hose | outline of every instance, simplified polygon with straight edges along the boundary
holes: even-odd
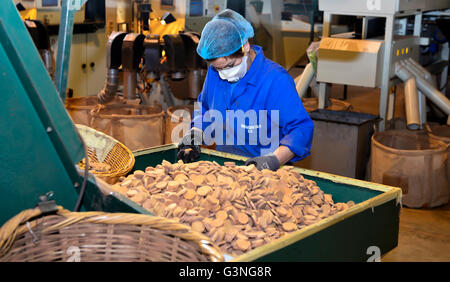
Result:
[[[118,73],[120,72],[116,69],[108,69],[107,73],[107,77],[105,85],[101,91],[100,91],[97,96],[99,105],[100,104],[105,104],[113,100],[116,95],[117,89],[118,91],[119,82],[119,78]]]

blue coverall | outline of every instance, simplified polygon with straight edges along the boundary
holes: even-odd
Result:
[[[313,123],[303,106],[296,90],[295,84],[291,76],[279,65],[268,59],[264,55],[261,47],[252,44],[252,49],[256,52],[256,56],[245,76],[236,83],[232,83],[221,79],[214,67],[210,66],[201,92],[197,101],[201,106],[195,110],[193,120],[191,125],[204,131],[216,120],[207,114],[209,110],[217,110],[222,114],[223,132],[214,131],[217,145],[216,150],[251,157],[256,157],[266,153],[268,148],[273,152],[280,145],[287,146],[295,155],[291,162],[301,160],[309,155],[313,134]],[[227,111],[238,111],[239,109],[244,113],[252,109],[257,113],[261,110],[266,110],[268,123],[264,123],[258,114],[257,120],[250,118],[245,119],[243,123],[238,124],[238,118],[226,119]],[[269,138],[276,139],[277,146],[273,147],[260,139],[260,130],[264,130],[265,125],[269,134],[265,133]],[[245,131],[245,137],[238,133],[239,129]]]

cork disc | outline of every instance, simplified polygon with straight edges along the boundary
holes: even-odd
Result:
[[[286,222],[282,224],[282,227],[284,231],[289,232],[293,231],[297,229],[297,225],[295,223],[291,222]]]
[[[228,216],[227,212],[226,212],[222,210],[218,211],[216,214],[216,218],[223,220],[226,220]]]
[[[211,193],[212,188],[209,186],[201,186],[201,187],[197,189],[197,194],[201,196],[206,196],[210,191]]]
[[[205,228],[203,223],[200,221],[194,221],[191,226],[193,230],[201,233],[203,232]]]
[[[185,195],[183,195],[186,200],[191,200],[196,196],[196,192],[194,190],[190,189],[189,189],[183,194]]]
[[[237,246],[240,250],[245,251],[250,248],[251,244],[248,240],[244,239],[238,239],[237,238],[236,243]]]
[[[167,188],[166,187],[168,183],[165,181],[160,181],[162,182],[158,182],[156,185],[156,188],[161,189]]]
[[[238,222],[242,224],[247,224],[249,219],[247,215],[247,214],[240,212],[239,214],[238,212],[237,218]]]
[[[197,186],[198,186],[202,185],[205,179],[206,178],[202,175],[194,174],[192,174],[190,178],[193,183]]]

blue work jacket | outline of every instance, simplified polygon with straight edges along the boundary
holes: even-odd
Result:
[[[299,97],[292,77],[279,65],[265,57],[261,47],[252,45],[252,49],[256,52],[256,56],[245,76],[237,82],[233,83],[221,79],[214,67],[210,66],[201,92],[198,99],[191,126],[201,128],[205,135],[210,133],[215,139],[217,150],[249,157],[254,157],[271,153],[282,145],[288,147],[296,156],[290,161],[294,162],[307,157],[310,153],[314,126]],[[222,126],[211,130],[211,124]],[[217,117],[218,112],[223,117]]]

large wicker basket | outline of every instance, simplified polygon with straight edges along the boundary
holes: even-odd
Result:
[[[39,208],[26,210],[17,215],[4,224],[0,230],[0,261],[29,262],[68,262],[72,261],[91,262],[109,262],[123,261],[127,262],[166,261],[223,261],[224,259],[218,247],[213,244],[207,237],[176,221],[165,218],[141,214],[121,213],[87,212],[71,212],[59,206],[56,214],[42,216]]]
[[[87,126],[77,124],[76,126],[82,138],[86,145],[88,153],[88,163],[90,172],[110,184],[116,183],[120,177],[125,175],[131,171],[134,165],[135,161],[133,154],[127,147],[117,140],[101,132]],[[104,170],[95,169],[94,164],[99,164],[103,165]],[[85,168],[84,158],[79,164],[81,169]]]

